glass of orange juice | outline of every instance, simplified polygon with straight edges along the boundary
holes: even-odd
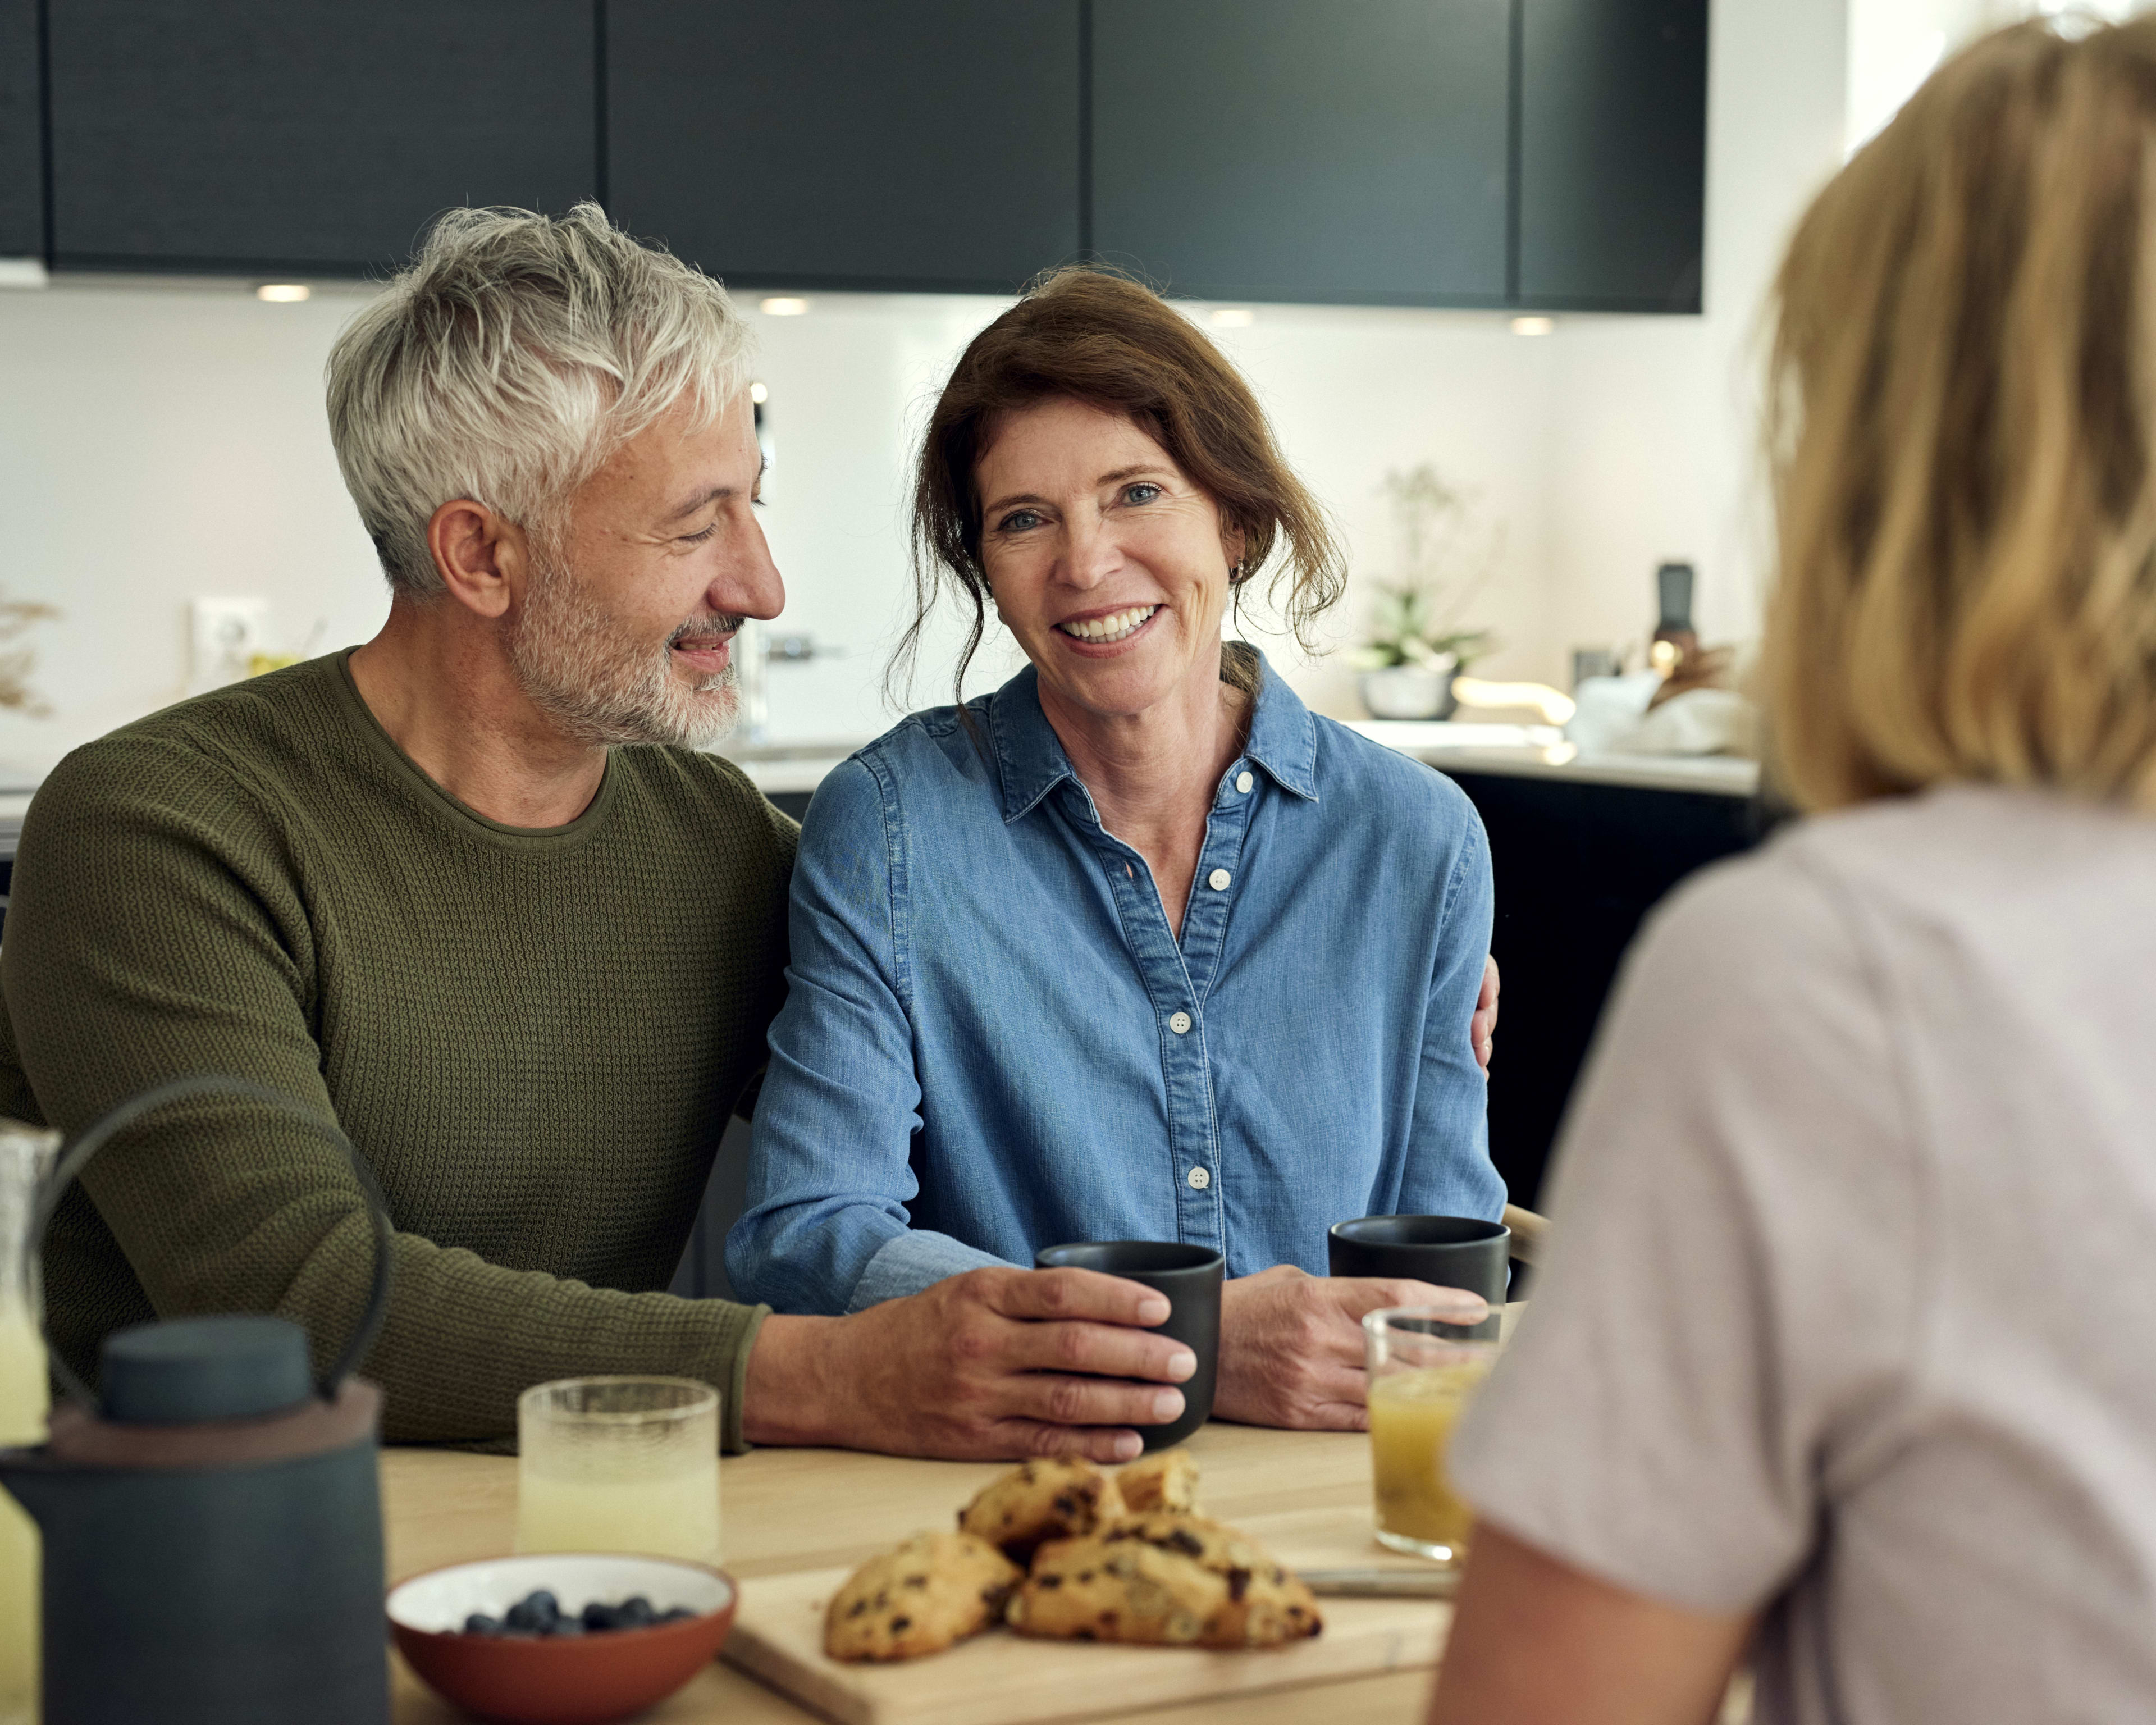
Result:
[[[1465,1558],[1471,1513],[1451,1486],[1445,1457],[1454,1428],[1495,1362],[1500,1345],[1495,1339],[1476,1339],[1443,1307],[1401,1307],[1372,1312],[1363,1317],[1368,1375],[1367,1395],[1373,1452],[1377,1539],[1390,1549],[1455,1565]]]
[[[519,1403],[520,1457],[516,1548],[519,1553],[585,1551],[642,1553],[716,1564],[720,1556],[718,1391],[701,1381],[672,1378],[596,1377],[546,1383],[523,1392]]]

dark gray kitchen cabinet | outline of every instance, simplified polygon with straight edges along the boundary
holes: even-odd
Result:
[[[0,257],[37,256],[44,252],[44,187],[39,92],[38,28],[35,0],[0,0]]]
[[[1505,0],[1093,0],[1091,244],[1106,259],[1136,269],[1172,293],[1207,298],[1417,305],[1498,305],[1507,295],[1511,3]]]
[[[1080,0],[911,0],[901,6],[851,0],[790,0],[780,6],[734,0],[610,0],[605,8],[608,204],[619,222],[735,285],[1008,292],[1041,270],[1074,257],[1081,244]]]
[[[458,204],[511,203],[554,212],[597,192],[595,15],[592,0],[369,0],[336,5],[283,0],[49,0],[54,260],[59,267],[361,274],[396,264],[436,213]]]
[[[1707,57],[1707,0],[1522,0],[1517,303],[1536,308],[1697,312],[1701,305]]]

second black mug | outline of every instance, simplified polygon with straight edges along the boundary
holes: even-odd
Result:
[[[1500,1312],[1507,1299],[1511,1231],[1502,1223],[1472,1218],[1423,1215],[1369,1216],[1334,1224],[1328,1233],[1328,1269],[1334,1277],[1403,1277],[1446,1287],[1460,1288],[1481,1296],[1491,1307],[1490,1318],[1467,1333],[1477,1338],[1498,1335]]]

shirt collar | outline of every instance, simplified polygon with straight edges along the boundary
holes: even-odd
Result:
[[[1040,708],[1036,669],[1029,664],[983,703],[1002,784],[1003,818],[1007,825],[1027,814],[1062,780],[1079,781],[1061,743]],[[1244,756],[1264,769],[1280,787],[1306,800],[1315,801],[1316,724],[1312,715],[1255,648],[1250,648],[1259,667],[1259,689]]]

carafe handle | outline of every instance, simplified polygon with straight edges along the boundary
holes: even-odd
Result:
[[[68,1142],[38,1187],[31,1214],[27,1250],[33,1266],[41,1250],[45,1232],[64,1194],[95,1154],[116,1134],[153,1111],[173,1101],[208,1095],[235,1095],[254,1099],[287,1116],[340,1152],[352,1170],[369,1212],[375,1244],[375,1265],[369,1298],[356,1331],[345,1349],[315,1386],[323,1400],[334,1401],[338,1388],[370,1348],[386,1320],[391,1283],[393,1225],[372,1173],[335,1122],[311,1111],[294,1097],[249,1080],[229,1076],[193,1075],[160,1084],[116,1106]],[[46,1338],[51,1370],[69,1398],[95,1408],[98,1400]]]

